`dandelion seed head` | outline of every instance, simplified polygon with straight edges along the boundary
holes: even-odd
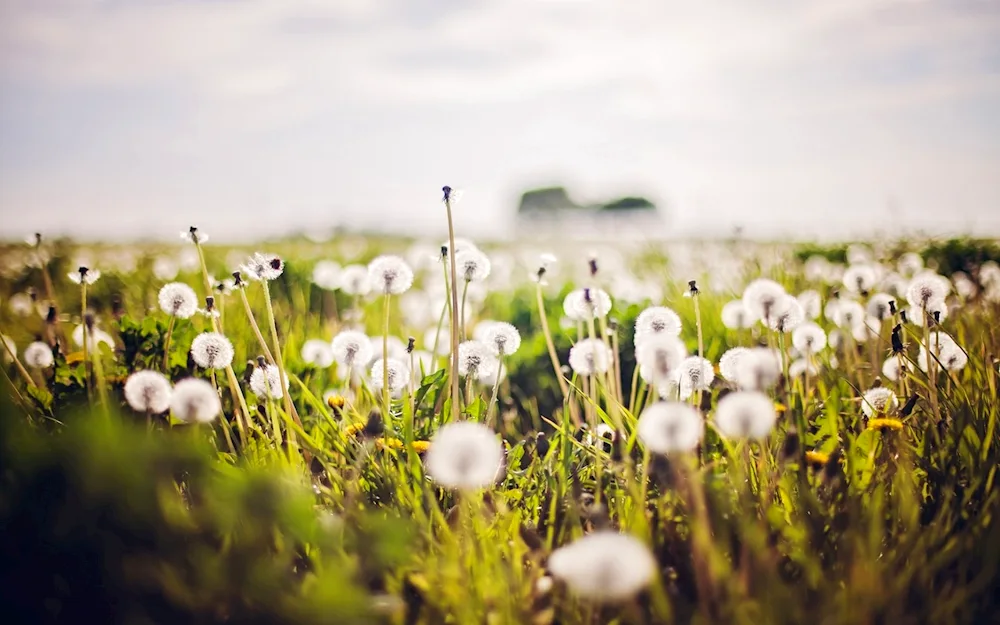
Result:
[[[425,455],[425,464],[427,472],[436,483],[446,488],[460,490],[475,490],[493,485],[500,475],[504,460],[504,452],[502,444],[498,439],[495,432],[485,425],[469,421],[447,423],[438,430],[431,440],[430,448]]]
[[[15,293],[8,300],[8,306],[13,313],[18,316],[23,317],[30,315],[35,311],[35,304],[31,296],[26,293]]]
[[[563,305],[565,314],[574,321],[585,321],[606,316],[612,308],[612,302],[610,297],[603,289],[591,288],[584,288],[571,291],[564,299]]]
[[[371,283],[369,279],[369,271],[367,266],[355,264],[342,267],[339,278],[339,287],[345,294],[356,296],[363,296],[368,294],[372,289]]]
[[[403,390],[410,381],[410,372],[406,365],[402,360],[390,357],[387,361],[379,357],[373,364],[370,371],[370,383],[373,390],[379,392],[383,389],[384,377],[386,371],[388,371],[388,390],[392,393],[397,393]]]
[[[163,375],[155,371],[145,370],[132,373],[127,379],[124,386],[124,397],[131,408],[138,412],[157,414],[165,412],[169,409],[172,391],[169,380]]]
[[[744,347],[735,347],[729,349],[721,356],[719,366],[722,377],[727,380],[734,383],[738,381],[739,362],[752,350]]]
[[[24,364],[30,368],[39,369],[44,369],[50,367],[54,364],[54,357],[51,347],[46,343],[39,341],[34,341],[25,348],[23,356]]]
[[[579,375],[588,376],[606,372],[610,367],[612,360],[612,353],[610,348],[599,339],[585,339],[575,344],[570,350],[568,359],[570,367]]]
[[[374,357],[374,352],[371,339],[364,333],[352,330],[343,330],[335,336],[332,342],[332,350],[334,358],[341,366],[355,369],[366,366]]]
[[[924,273],[916,276],[912,279],[907,289],[906,298],[914,308],[925,308],[932,302],[944,300],[951,290],[950,282],[942,276],[932,273]]]
[[[867,315],[882,321],[892,317],[890,303],[896,301],[894,297],[888,294],[882,293],[876,293],[869,298],[866,308]]]
[[[721,318],[724,325],[730,329],[742,329],[751,327],[755,320],[753,315],[747,308],[742,300],[733,300],[725,304],[721,311]]]
[[[105,344],[110,348],[114,348],[114,339],[106,332],[97,328],[87,331],[87,348],[90,350],[96,350],[100,344]],[[72,334],[72,337],[75,344],[82,347],[84,342],[84,325],[77,325]]]
[[[883,376],[893,382],[898,382],[904,369],[904,365],[897,356],[891,356],[886,358],[882,365],[881,370]]]
[[[637,347],[642,341],[651,336],[662,335],[676,337],[680,335],[682,326],[680,317],[672,309],[662,306],[651,306],[640,312],[635,321],[634,342]]]
[[[866,316],[864,319],[854,325],[851,329],[854,340],[859,343],[878,339],[881,333],[882,321],[874,317]]]
[[[827,339],[825,331],[817,324],[810,322],[799,326],[792,332],[792,343],[796,350],[803,354],[815,354],[823,350],[827,344]]]
[[[320,288],[329,291],[337,290],[341,285],[341,267],[338,263],[328,260],[321,260],[314,266],[312,276],[312,282]]]
[[[489,346],[481,341],[473,339],[461,343],[458,347],[458,372],[460,376],[485,377],[495,375],[499,364],[497,358]]]
[[[491,267],[490,261],[486,254],[477,248],[468,248],[459,251],[455,257],[457,275],[461,279],[467,282],[480,282],[486,279],[490,275]]]
[[[209,235],[195,227],[192,227],[187,230],[180,232],[180,238],[185,241],[192,243],[196,243],[201,244],[209,241]]]
[[[904,276],[913,276],[924,268],[924,263],[922,257],[918,254],[913,252],[909,252],[902,255],[897,262],[897,268],[900,274]]]
[[[384,294],[400,294],[405,292],[413,285],[414,275],[408,264],[400,257],[392,255],[384,255],[376,258],[368,264],[368,277],[370,283],[377,292]]]
[[[633,597],[649,585],[655,575],[656,561],[646,545],[634,537],[607,530],[601,530],[590,534],[554,551],[548,559],[548,568],[551,574],[565,583],[572,592],[588,600],[600,603],[619,602]]]
[[[192,358],[199,367],[207,369],[224,369],[231,365],[234,355],[234,349],[230,340],[222,334],[214,332],[207,332],[198,335],[192,342],[191,349]]]
[[[799,294],[797,298],[803,310],[804,314],[807,319],[816,319],[820,316],[822,308],[821,303],[821,296],[816,290],[806,290]]]
[[[944,299],[930,301],[923,307],[918,307],[912,306],[907,309],[907,319],[910,323],[921,327],[925,325],[925,319],[924,310],[926,309],[932,326],[938,322],[942,322],[948,318],[949,314],[949,307]]]
[[[679,383],[680,377],[674,378],[675,374],[687,355],[685,346],[678,338],[665,334],[651,335],[636,346],[636,360],[640,366],[640,373],[647,382],[656,385],[663,385],[675,380]]]
[[[775,312],[778,305],[786,295],[784,288],[773,280],[761,278],[753,281],[745,288],[742,300],[746,308],[755,319],[767,321]]]
[[[284,392],[288,390],[289,381],[286,377],[284,387],[281,383],[281,376],[279,370],[275,365],[265,364],[262,366],[257,366],[251,375],[249,383],[251,390],[259,397],[279,400],[283,398]]]
[[[183,283],[175,282],[164,285],[158,293],[158,302],[160,307],[165,313],[180,319],[187,319],[194,315],[198,308],[198,296],[191,287]]]
[[[283,273],[284,265],[283,261],[277,256],[272,254],[258,253],[254,253],[246,262],[240,266],[240,271],[244,277],[258,281],[272,281],[278,278]]]
[[[90,285],[96,282],[101,276],[101,272],[96,269],[82,266],[76,271],[68,273],[68,277],[74,284],[83,284]]]
[[[495,322],[488,327],[483,338],[483,342],[492,349],[500,356],[508,356],[516,352],[520,346],[521,342],[521,337],[519,332],[512,324],[504,322]]]
[[[637,427],[637,435],[643,443],[652,453],[665,454],[693,451],[702,439],[704,432],[704,420],[697,410],[688,404],[677,402],[661,402],[655,403],[644,410],[640,416]]]
[[[333,348],[329,342],[317,339],[310,339],[305,342],[301,349],[301,355],[304,363],[319,368],[326,368],[332,365],[335,361]]]
[[[853,264],[846,269],[842,278],[843,283],[846,289],[852,293],[859,294],[867,293],[875,287],[878,278],[877,273],[873,266],[866,264]]]
[[[222,410],[221,402],[218,394],[209,382],[195,378],[187,378],[178,382],[174,387],[170,403],[170,410],[174,417],[186,423],[208,423],[214,420]]]
[[[726,395],[718,404],[715,417],[716,425],[722,435],[731,439],[738,439],[745,438],[759,440],[765,439],[771,431],[777,419],[777,415],[772,400],[762,393],[755,391],[738,391]]]
[[[883,387],[877,387],[868,390],[864,393],[861,404],[862,411],[866,417],[870,418],[878,415],[880,416],[894,414],[898,407],[898,400],[896,396],[889,388]]]
[[[781,373],[781,364],[779,356],[773,350],[765,348],[753,348],[747,353],[741,356],[736,366],[736,383],[743,390],[762,390],[774,386],[779,380]]]
[[[852,300],[840,300],[834,311],[832,321],[841,328],[850,329],[863,322],[866,316],[865,308],[859,302]]]
[[[803,358],[800,358],[793,361],[789,364],[789,376],[793,378],[797,378],[804,375],[815,376],[819,374],[819,369],[815,363]]]
[[[772,330],[784,333],[792,332],[805,318],[805,314],[801,305],[795,297],[786,295],[777,301],[766,321],[766,325]]]
[[[710,360],[697,356],[691,356],[684,359],[680,364],[678,368],[681,388],[688,391],[701,391],[708,390],[712,382],[715,378],[713,364]]]

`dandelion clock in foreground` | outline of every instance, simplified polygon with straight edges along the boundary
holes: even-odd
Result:
[[[865,392],[862,398],[861,407],[863,412],[866,417],[882,416],[894,413],[898,407],[898,400],[894,393],[889,389],[884,387],[876,387]]]
[[[132,409],[138,412],[157,414],[165,412],[169,409],[172,392],[169,380],[163,375],[154,371],[145,370],[133,373],[128,378],[124,386],[124,395],[127,402]]]
[[[685,403],[675,402],[658,402],[645,409],[639,419],[637,429],[638,437],[652,453],[665,454],[693,451],[703,437],[704,425],[702,417],[693,407]]]
[[[174,417],[186,423],[208,423],[215,419],[222,410],[220,399],[214,388],[207,381],[195,378],[189,378],[180,381],[175,385],[170,402],[170,410]]]
[[[576,594],[599,603],[623,601],[633,597],[649,585],[655,575],[656,563],[647,546],[636,538],[611,531],[597,531],[554,551],[548,559],[548,569],[553,576],[562,581]]]
[[[570,350],[568,360],[571,367],[577,374],[586,376],[604,373],[608,370],[612,362],[612,350],[599,339],[585,339],[575,344]]]
[[[504,460],[503,446],[492,429],[482,424],[465,421],[447,424],[441,428],[432,439],[425,461],[427,472],[434,481],[443,487],[462,490],[470,490],[489,487],[498,479]]]
[[[715,419],[716,427],[723,436],[733,439],[744,438],[760,440],[766,438],[775,424],[777,417],[774,406],[770,398],[762,393],[754,391],[741,391],[728,394],[719,402],[716,412]]]
[[[374,391],[381,391],[387,375],[388,381],[388,388],[391,393],[398,393],[403,390],[410,380],[410,372],[404,362],[394,358],[389,358],[387,361],[380,358],[374,362],[371,368],[370,375],[370,382],[371,386]]]
[[[286,390],[288,389],[289,382],[286,377],[284,387],[282,388],[280,371],[275,365],[265,364],[265,365],[256,367],[251,375],[249,383],[252,391],[257,395],[261,397],[268,397],[275,400],[282,399]]]
[[[207,332],[199,335],[192,341],[191,352],[192,358],[199,367],[207,369],[224,369],[231,365],[234,355],[234,349],[232,343],[223,334],[212,332]]]
[[[52,348],[46,343],[39,341],[35,341],[25,348],[23,356],[24,362],[28,367],[38,369],[44,369],[54,365],[54,358]]]

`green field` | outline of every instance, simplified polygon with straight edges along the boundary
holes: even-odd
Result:
[[[0,515],[3,606],[20,623],[745,623],[880,624],[997,622],[1000,617],[1000,488],[995,484],[1000,452],[998,381],[1000,278],[997,242],[960,240],[824,247],[749,243],[542,245],[421,242],[345,236],[326,242],[284,241],[252,246],[221,246],[197,233],[176,245],[89,245],[42,239],[0,247],[0,332],[4,337],[0,402]]]

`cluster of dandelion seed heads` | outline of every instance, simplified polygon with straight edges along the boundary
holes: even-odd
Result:
[[[191,356],[199,367],[207,369],[225,369],[231,365],[234,355],[234,349],[230,340],[222,334],[214,332],[207,332],[199,335],[192,341],[191,350]]]

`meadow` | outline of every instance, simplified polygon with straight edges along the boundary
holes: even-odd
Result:
[[[215,245],[209,234],[192,227],[173,245],[83,245],[38,235],[0,248],[0,386],[1,595],[6,613],[25,623],[616,623],[986,623],[1000,620],[1000,521],[998,398],[1000,275],[995,242],[908,240],[823,248],[733,240],[711,243],[482,244],[451,234],[446,241],[411,241],[344,235],[325,241],[275,241],[253,246]],[[445,195],[441,219],[462,208]]]

